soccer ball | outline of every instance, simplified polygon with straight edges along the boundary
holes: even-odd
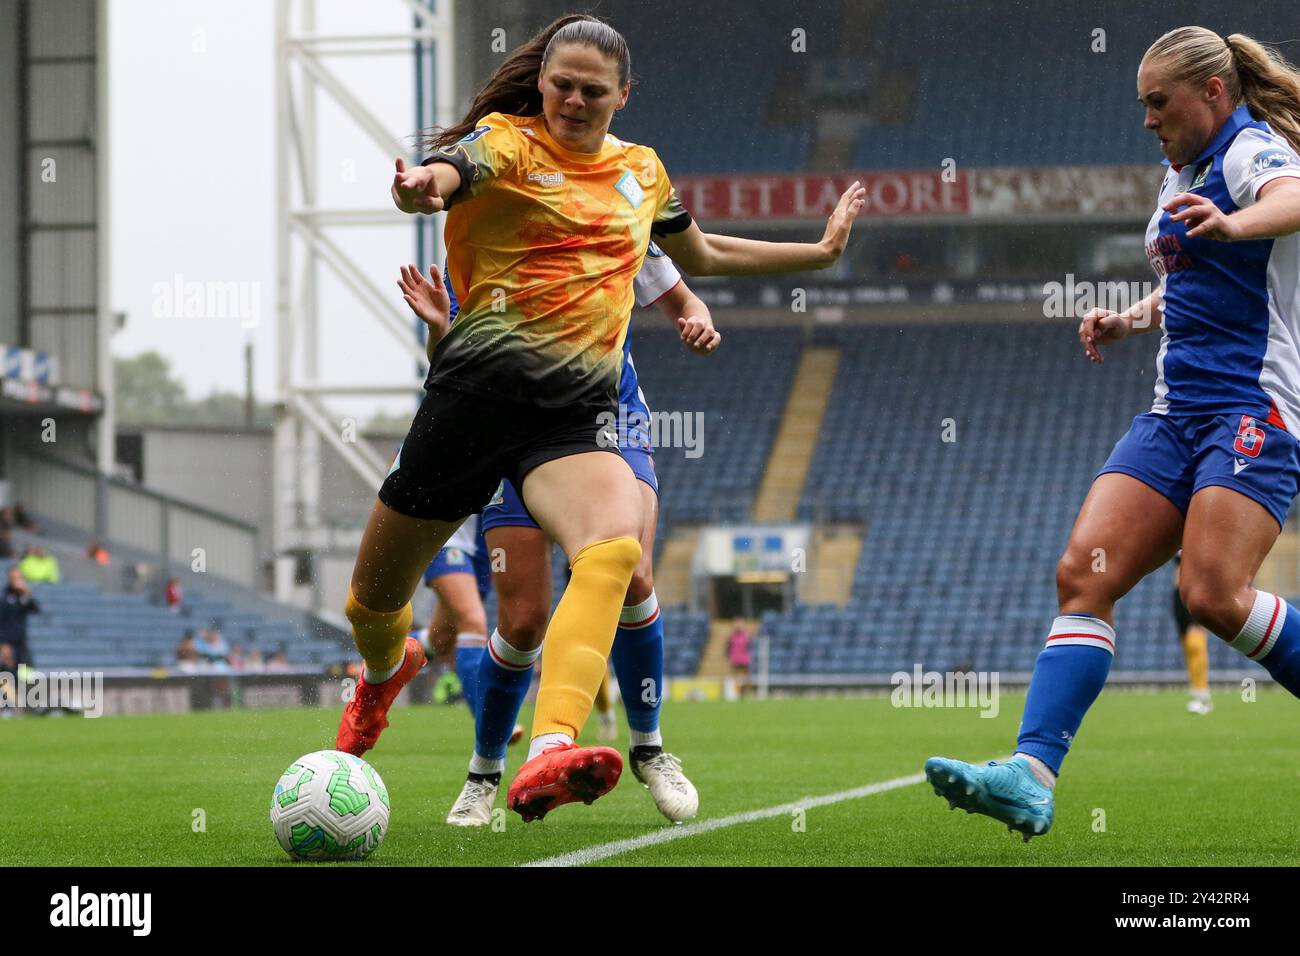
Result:
[[[368,763],[350,754],[333,750],[324,750],[305,755],[289,766],[277,783],[271,803],[270,816],[277,840],[285,851],[296,860],[357,860],[365,858],[379,846],[386,834],[390,813],[388,793],[379,775]]]

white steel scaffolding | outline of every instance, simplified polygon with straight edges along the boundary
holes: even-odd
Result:
[[[425,365],[425,352],[410,316],[348,257],[342,234],[356,225],[412,230],[412,221],[389,205],[363,209],[323,209],[318,202],[321,173],[316,110],[318,96],[330,97],[355,125],[357,134],[388,156],[409,151],[409,140],[380,121],[361,93],[351,88],[330,64],[336,57],[357,55],[415,57],[416,128],[450,123],[453,98],[452,28],[453,0],[387,0],[410,13],[411,28],[403,32],[360,34],[322,34],[317,31],[317,0],[277,0],[276,22],[277,316],[277,418],[274,435],[272,546],[277,562],[276,597],[290,600],[282,569],[305,555],[355,547],[360,533],[344,534],[323,525],[320,506],[322,441],[376,491],[387,470],[387,459],[355,430],[343,430],[324,404],[327,398],[348,395],[413,395],[411,382],[361,384],[330,381],[322,373],[318,279],[326,269],[354,295],[375,335],[392,335],[418,366]],[[440,217],[419,217],[414,237],[421,263],[429,252],[439,253]],[[314,588],[313,610],[321,611],[319,586]]]

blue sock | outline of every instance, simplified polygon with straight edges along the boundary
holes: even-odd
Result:
[[[532,680],[533,664],[540,653],[540,648],[530,651],[519,651],[508,644],[496,630],[489,639],[487,649],[481,655],[477,680],[478,704],[475,729],[475,757],[499,763],[503,770],[507,746]]]
[[[1045,648],[1038,657],[1029,689],[1019,732],[1017,752],[1033,755],[1057,774],[1085,714],[1104,687],[1113,658],[1115,638],[1113,629],[1100,619],[1087,615],[1061,615],[1054,620]]]
[[[611,653],[611,657],[626,712],[629,727],[634,733],[652,734],[658,731],[663,685],[663,621],[654,591],[642,604],[623,608]],[[636,746],[638,742],[634,736],[631,745]]]
[[[463,696],[471,714],[477,714],[478,706],[477,694],[480,662],[485,650],[485,643],[482,635],[470,634],[458,634],[455,655],[454,669],[461,683]]]
[[[1236,638],[1228,642],[1232,647],[1263,666],[1279,684],[1295,696],[1300,697],[1300,612],[1284,600],[1267,592],[1257,591],[1254,605],[1243,628]]]

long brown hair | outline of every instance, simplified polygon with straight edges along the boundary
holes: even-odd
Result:
[[[617,62],[620,88],[628,83],[631,75],[629,51],[624,37],[606,22],[587,14],[570,14],[558,18],[510,53],[477,94],[463,119],[455,125],[443,128],[435,127],[423,132],[420,144],[427,151],[435,151],[456,142],[473,131],[482,118],[492,112],[523,116],[536,116],[542,114],[542,96],[537,85],[541,71],[557,47],[569,43],[591,46]]]
[[[1166,33],[1151,45],[1143,57],[1144,61],[1162,60],[1170,64],[1175,79],[1200,87],[1212,76],[1218,76],[1234,105],[1246,105],[1256,119],[1266,121],[1273,130],[1296,148],[1300,148],[1300,71],[1278,52],[1243,34],[1232,34],[1225,38],[1203,27],[1187,26]]]

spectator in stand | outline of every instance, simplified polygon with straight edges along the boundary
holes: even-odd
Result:
[[[266,671],[277,672],[285,672],[290,670],[290,666],[286,652],[280,651],[273,654],[268,661],[266,667]]]
[[[205,628],[200,630],[196,644],[196,648],[201,659],[209,663],[215,664],[219,663],[223,664],[227,663],[230,651],[227,643],[219,630]]]
[[[28,514],[21,503],[16,503],[12,509],[12,514],[14,523],[18,528],[36,534],[42,533],[42,529]]]
[[[60,571],[58,561],[41,546],[29,546],[25,551],[24,556],[19,563],[19,567],[25,579],[32,583],[58,583],[60,579]]]
[[[138,593],[144,589],[152,570],[151,566],[143,560],[126,564],[123,568],[124,585],[127,593]]]
[[[110,556],[108,550],[97,540],[92,540],[87,546],[86,556],[101,566],[109,564]]]
[[[31,656],[27,641],[28,616],[41,611],[19,567],[10,566],[8,573],[7,584],[0,602],[0,645],[10,646],[15,674],[18,668],[31,665]]]
[[[187,630],[177,646],[175,655],[178,669],[183,672],[194,673],[199,667],[200,659],[193,632]]]
[[[233,643],[230,647],[230,651],[228,657],[228,662],[232,670],[239,671],[244,669],[245,659],[245,655],[242,645],[238,643]]]
[[[728,659],[734,674],[749,676],[752,659],[750,646],[751,637],[742,619],[736,619],[733,625],[733,629],[727,639],[727,649]]]
[[[12,538],[12,532],[8,527],[0,526],[0,559],[12,559],[15,555]]]
[[[243,671],[248,672],[258,673],[265,671],[265,663],[260,651],[256,648],[251,648],[243,661]]]
[[[174,612],[180,612],[183,598],[183,590],[178,578],[172,577],[167,581],[164,592],[165,601],[168,609]]]
[[[0,527],[9,530],[21,529],[39,533],[39,529],[30,519],[20,505],[0,507]]]

